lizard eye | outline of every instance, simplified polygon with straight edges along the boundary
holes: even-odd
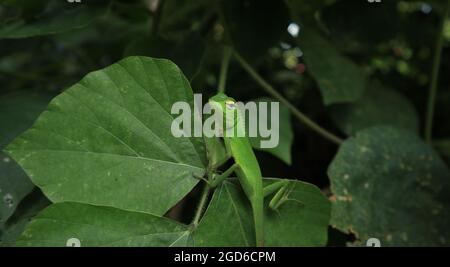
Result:
[[[233,101],[230,100],[225,102],[227,109],[231,110],[236,108],[236,103]]]

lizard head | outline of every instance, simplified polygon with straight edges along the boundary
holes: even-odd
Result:
[[[224,126],[228,128],[233,127],[236,125],[237,117],[238,119],[238,110],[236,101],[233,98],[229,97],[223,93],[218,93],[209,99],[208,103],[215,112],[221,112],[222,118],[224,118]]]

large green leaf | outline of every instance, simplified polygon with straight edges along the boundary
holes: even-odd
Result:
[[[395,126],[411,130],[417,132],[419,128],[419,122],[417,113],[414,107],[409,100],[399,93],[393,90],[385,88],[378,82],[373,82],[366,90],[362,98],[353,103],[335,105],[330,108],[330,113],[332,118],[340,130],[349,135],[353,135],[357,131],[374,126],[381,125],[388,125]]]
[[[168,60],[154,59],[143,57],[130,57],[101,70],[89,74],[79,82],[52,100],[46,111],[40,116],[35,125],[7,147],[8,153],[22,166],[33,181],[52,202],[70,201],[109,206],[135,211],[149,212],[158,215],[163,214],[189,192],[198,181],[192,174],[203,175],[206,160],[203,142],[200,138],[174,137],[170,130],[175,115],[170,114],[172,104],[178,101],[187,101],[193,108],[193,94],[188,82],[177,66]]]
[[[38,247],[46,246],[57,247],[64,247],[73,240],[76,242],[79,241],[82,247],[115,246],[139,247],[148,246],[162,246],[169,247],[188,246],[192,245],[192,239],[188,227],[166,218],[155,216],[150,214],[131,212],[113,208],[105,207],[99,207],[85,204],[75,203],[60,203],[52,205],[39,214],[27,227],[22,236],[16,244],[17,246]]]
[[[18,135],[30,127],[40,112],[44,110],[50,99],[48,95],[43,95],[27,92],[18,92],[1,96],[0,101],[0,149],[2,149]],[[0,150],[0,227],[13,213],[20,202],[34,187],[30,180],[22,169],[9,157]]]
[[[278,120],[279,126],[279,143],[276,147],[272,148],[261,148],[261,141],[269,139],[270,138],[264,138],[259,135],[259,133],[257,137],[250,138],[250,141],[253,148],[263,151],[265,151],[277,157],[289,165],[291,164],[291,147],[294,139],[292,126],[291,121],[291,115],[289,109],[283,104],[279,103],[279,116]],[[269,98],[262,98],[255,101],[259,107],[259,102],[267,102],[267,108],[268,114],[267,118],[269,127],[273,127],[271,119],[271,107],[270,103],[276,101]],[[258,116],[253,118],[248,118],[249,120],[253,120],[258,121]]]
[[[84,27],[86,26],[100,16],[106,13],[108,5],[108,1],[97,0],[98,3],[73,3],[69,3],[65,1],[46,1],[33,9],[41,11],[30,18],[14,17],[13,19],[9,19],[0,25],[0,38],[22,38],[43,35],[56,34]],[[17,6],[22,7],[19,4]]]
[[[332,225],[345,232],[353,232],[364,244],[368,238],[377,238],[381,240],[382,246],[437,246],[450,244],[450,231],[448,227],[450,223],[450,174],[447,167],[433,150],[425,144],[412,132],[389,127],[376,127],[358,132],[355,138],[351,138],[344,143],[330,166],[328,172],[331,182],[331,187],[334,197],[332,212]]]
[[[267,205],[270,198],[266,199],[265,224],[265,246],[324,246],[327,242],[327,231],[330,213],[330,203],[316,186],[298,181],[291,181],[291,192],[289,196],[290,200],[286,202],[279,208],[278,212],[270,210]],[[195,246],[255,246],[253,219],[250,205],[248,200],[238,184],[226,180],[215,191],[211,202],[194,235]],[[269,184],[280,179],[265,179],[265,185]]]
[[[345,103],[355,101],[361,97],[366,87],[366,78],[364,74],[358,66],[347,58],[339,53],[334,46],[312,29],[306,29],[299,35],[298,42],[304,53],[304,59],[306,63],[306,68],[316,81],[321,92],[325,104],[328,105],[336,103]]]
[[[220,7],[222,19],[227,36],[237,51],[249,60],[254,60],[261,59],[270,47],[277,44],[281,37],[286,31],[289,21],[289,14],[288,9],[283,1],[257,0],[248,0],[244,1],[238,0],[220,0]]]

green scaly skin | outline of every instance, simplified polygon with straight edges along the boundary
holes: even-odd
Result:
[[[264,197],[278,190],[280,190],[276,195],[281,195],[285,190],[289,181],[283,181],[272,185],[265,189],[263,187],[263,181],[260,167],[249,140],[245,133],[244,121],[237,109],[235,105],[236,101],[222,93],[220,93],[210,98],[209,103],[216,111],[220,111],[225,119],[224,120],[221,130],[224,134],[223,138],[228,155],[234,159],[235,165],[222,175],[214,179],[211,186],[216,186],[233,172],[235,172],[244,191],[251,204],[253,213],[256,241],[256,245],[260,247],[264,246]],[[275,208],[281,205],[281,201],[285,201],[285,198],[277,198],[269,204],[270,208]],[[245,136],[237,135],[238,130],[243,132]],[[234,117],[227,116],[227,112],[234,113]],[[234,130],[235,136],[227,136]]]

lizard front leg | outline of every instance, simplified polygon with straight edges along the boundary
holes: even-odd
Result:
[[[212,181],[208,182],[211,187],[215,187],[221,183],[221,182],[227,178],[240,167],[239,166],[237,163],[234,163],[233,165],[221,174],[219,175],[214,175]]]

